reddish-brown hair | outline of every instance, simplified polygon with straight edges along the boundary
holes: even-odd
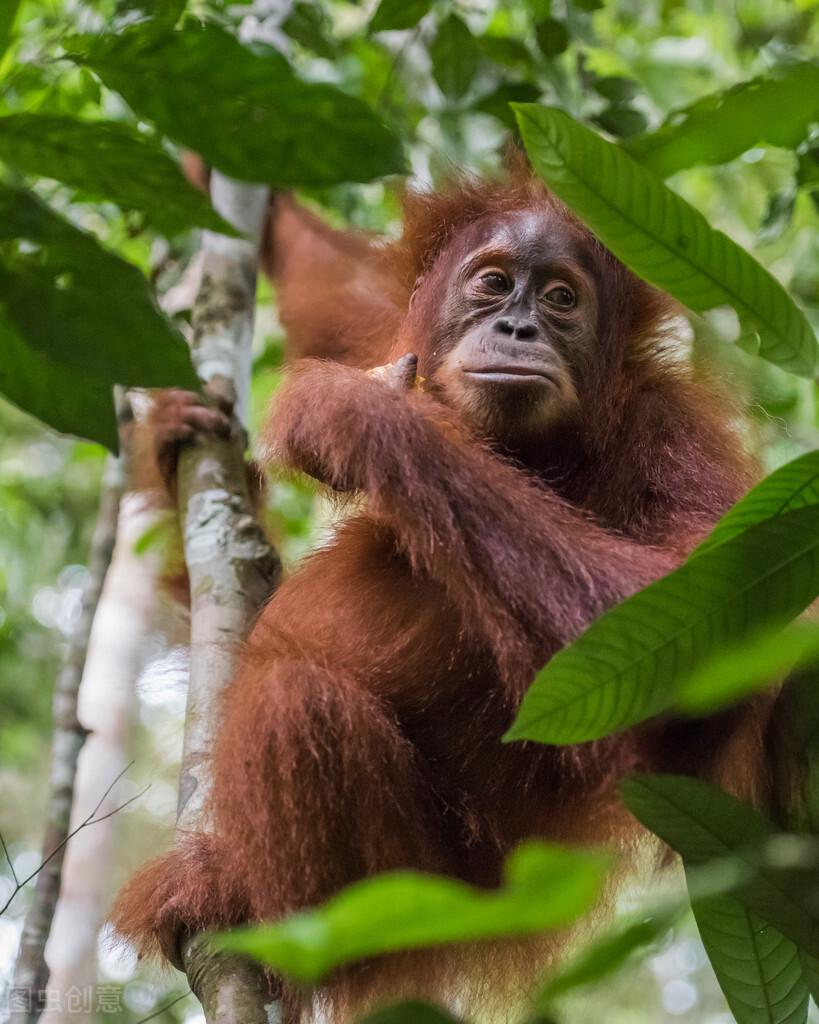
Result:
[[[764,788],[763,747],[768,706],[749,707],[702,722],[661,722],[593,744],[562,748],[500,742],[535,671],[607,608],[677,565],[752,480],[755,470],[734,427],[732,406],[666,346],[670,302],[627,270],[527,172],[492,181],[459,180],[438,193],[408,192],[402,239],[383,243],[326,229],[287,201],[270,237],[280,305],[295,350],[326,357],[304,360],[290,372],[265,431],[265,451],[288,468],[309,472],[338,492],[353,491],[362,501],[334,538],[285,582],[261,614],[224,699],[213,759],[212,834],[184,836],[173,850],[144,868],[120,895],[113,917],[118,931],[148,951],[172,947],[179,928],[203,929],[274,918],[320,901],[354,880],[401,866],[447,872],[477,885],[496,886],[505,854],[528,834],[578,842],[611,841],[627,851],[639,830],[619,804],[616,782],[635,767],[708,774],[746,795]],[[581,428],[538,438],[512,452],[480,439],[433,392],[398,393],[364,373],[407,339],[422,347],[432,311],[409,301],[418,279],[446,273],[449,249],[479,220],[543,206],[572,227],[597,262],[606,371],[588,394]],[[354,1004],[401,995],[436,995],[445,999],[466,986],[478,1001],[492,990],[502,1001],[516,984],[523,991],[545,952],[513,945],[482,957],[473,950],[381,961],[340,974],[322,992],[329,1012],[346,1021]],[[290,990],[291,1019],[311,1003]]]

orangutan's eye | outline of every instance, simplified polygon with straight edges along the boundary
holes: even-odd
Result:
[[[506,275],[499,271],[493,270],[486,273],[482,274],[480,280],[486,290],[496,294],[502,294],[510,290],[510,282]]]
[[[572,290],[566,286],[562,285],[552,288],[544,294],[545,299],[552,305],[558,308],[567,309],[574,307],[576,304],[576,299]]]

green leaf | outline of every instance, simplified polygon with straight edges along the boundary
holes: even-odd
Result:
[[[614,254],[647,280],[698,312],[731,303],[742,320],[749,322],[760,334],[760,355],[795,373],[810,375],[816,360],[816,338],[807,320],[776,279],[729,237],[711,228],[701,214],[618,147],[578,123],[558,109],[519,104],[515,108],[526,149],[535,169]]]
[[[544,56],[549,59],[556,57],[567,49],[570,39],[568,31],[564,23],[550,16],[539,21],[535,27],[535,34],[539,49]]]
[[[594,122],[605,131],[614,136],[625,138],[632,136],[643,130],[646,125],[646,118],[639,110],[617,103],[609,106],[595,116]]]
[[[135,28],[122,33],[93,38],[86,53],[74,52],[73,59],[92,68],[108,87],[120,93],[139,116],[154,122],[170,139],[197,152],[224,173],[243,180],[268,182],[280,186],[324,187],[344,181],[368,181],[378,176],[401,172],[405,167],[399,140],[362,101],[328,84],[300,80],[279,52],[258,44],[251,50],[217,25],[187,23],[182,29],[156,38]]]
[[[463,20],[453,13],[440,24],[435,38],[429,48],[434,78],[444,94],[448,97],[458,99],[466,93],[476,73],[479,53],[476,40]]]
[[[13,33],[16,20],[21,4],[21,0],[0,0],[0,58],[4,55],[7,49]]]
[[[227,234],[237,234],[212,208],[206,197],[186,180],[179,168],[158,143],[122,123],[107,121],[82,121],[67,116],[43,114],[16,114],[0,118],[0,159],[28,174],[56,179],[82,192],[84,198],[112,201],[124,209],[140,211],[163,234],[170,236],[193,227],[204,227]]]
[[[149,284],[137,268],[101,247],[95,238],[64,221],[31,193],[0,184],[0,304],[19,337],[55,365],[105,384],[151,387],[199,387],[186,341],[155,305]]]
[[[767,144],[794,149],[804,137],[811,122],[819,118],[819,67],[814,61],[789,66],[705,97],[690,106],[672,112],[658,130],[632,142],[628,149],[643,165],[661,177],[667,177],[681,169],[701,164],[720,164],[730,161],[756,145]]]
[[[549,978],[536,999],[536,1005],[544,1010],[556,998],[576,989],[597,983],[615,973],[636,953],[645,950],[665,935],[687,907],[687,903],[661,910],[639,921],[616,925],[607,933],[592,942],[567,963],[560,966]]]
[[[358,1024],[458,1024],[458,1020],[442,1008],[430,1004],[412,1000],[395,1004],[381,1008],[359,1020]]]
[[[116,452],[118,447],[117,425],[112,388],[80,372],[73,372],[50,361],[48,357],[27,345],[21,338],[0,306],[0,393],[21,409],[31,414],[58,431],[94,440]]]
[[[429,11],[432,5],[432,0],[381,0],[369,25],[369,31],[373,33],[390,30],[401,30],[415,27],[418,23]]]
[[[751,912],[735,897],[726,896],[713,898],[694,904],[693,910],[703,944],[729,1006],[738,1024],[803,1024],[807,1019],[809,994],[803,974],[798,947],[775,928]]]
[[[815,865],[809,872],[793,868],[771,866],[772,857],[764,852],[773,839],[779,845],[776,860],[785,865],[793,858],[788,849],[789,844],[805,842],[803,838],[779,833],[771,822],[752,807],[699,779],[670,775],[636,775],[622,784],[623,800],[635,817],[679,854],[688,868],[721,858],[734,858],[751,869],[750,879],[739,883],[734,895],[745,907],[783,933],[786,937],[812,955],[819,953],[819,906]]]
[[[533,59],[532,55],[524,43],[517,39],[502,36],[484,35],[479,38],[478,42],[480,51],[487,59],[493,63],[502,65],[524,75],[532,71]]]
[[[611,75],[597,78],[592,81],[592,87],[599,94],[611,102],[616,104],[625,103],[632,99],[639,92],[639,85],[635,80],[620,76]]]
[[[546,742],[567,742],[566,735],[579,736],[574,730],[601,729],[620,728],[666,708],[682,689],[682,700],[691,710],[706,703],[712,693],[714,704],[728,700],[756,684],[776,678],[786,667],[790,655],[809,657],[813,639],[794,636],[795,650],[766,636],[755,638],[760,648],[746,645],[753,631],[741,629],[730,638],[724,633],[712,634],[707,650],[694,651],[695,632],[711,629],[707,621],[695,625],[703,610],[699,588],[724,571],[719,560],[690,570],[696,559],[741,536],[745,531],[798,511],[819,508],[819,452],[809,452],[773,472],[729,510],[682,568],[602,617],[579,641],[556,657],[537,678],[524,701],[518,720],[522,734]],[[555,714],[570,713],[569,722],[561,724]],[[641,657],[640,675],[629,678]],[[766,602],[764,587],[757,590],[760,603]],[[660,686],[651,675],[653,664]],[[729,552],[727,567],[736,557]],[[516,722],[511,735],[519,733]],[[595,719],[602,714],[605,725]],[[722,582],[731,588],[731,578]],[[656,607],[657,614],[644,609]]]
[[[693,555],[699,555],[711,550],[755,525],[802,508],[819,506],[819,450],[806,453],[785,464],[766,477],[725,513],[708,536],[694,551]]]
[[[532,842],[522,845],[507,860],[504,886],[498,890],[480,890],[453,879],[405,871],[378,876],[348,887],[321,908],[300,913],[278,924],[231,932],[217,938],[218,946],[247,954],[302,982],[313,982],[341,964],[392,951],[542,932],[567,925],[590,908],[599,894],[608,859],[595,852]]]
[[[679,682],[727,645],[738,645],[741,639],[786,623],[804,610],[819,594],[819,506],[810,506],[761,522],[720,545],[707,555],[694,555],[674,572],[642,590],[604,614],[570,646],[557,654],[541,671],[525,695],[517,717],[505,739],[530,739],[545,743],[574,743],[598,738],[626,728],[661,712],[671,704]]]
[[[812,623],[795,622],[783,631],[766,631],[739,644],[716,652],[714,656],[679,683],[675,703],[676,708],[690,714],[705,714],[736,702],[755,691],[769,687],[774,680],[782,679],[795,668],[815,665],[819,659],[819,625]]]

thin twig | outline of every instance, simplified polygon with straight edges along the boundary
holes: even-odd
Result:
[[[131,767],[133,767],[135,762],[132,760],[122,769],[107,788],[94,808],[84,821],[87,822],[96,817],[97,812],[99,811],[107,797],[116,785],[124,776]]]
[[[192,994],[192,990],[188,989],[187,991],[153,1012],[148,1016],[140,1019],[136,1024],[146,1024],[150,1021],[155,1019],[166,1011]]]
[[[108,787],[94,809],[82,822],[66,835],[56,847],[45,857],[37,868],[24,879],[19,880],[2,834],[0,832],[0,843],[11,871],[15,884],[14,891],[0,910],[0,917],[6,912],[20,890],[33,880],[46,865],[75,835],[88,826],[102,822],[119,812],[143,796],[150,789],[151,783],[147,784],[144,788],[124,802],[105,814],[97,817],[97,813],[107,797],[129,768],[133,766],[132,761],[114,780]]]
[[[0,845],[2,845],[2,850],[11,872],[13,880],[18,889],[21,887],[15,868],[1,831],[0,834]]]

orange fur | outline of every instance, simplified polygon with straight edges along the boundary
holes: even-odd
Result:
[[[663,329],[671,304],[625,269],[535,181],[517,170],[511,178],[487,183],[464,181],[440,195],[408,195],[404,238],[391,246],[331,231],[282,199],[269,264],[278,276],[282,311],[300,352],[331,339],[348,362],[366,366],[411,349],[434,376],[431,324],[435,324],[437,283],[480,218],[537,206],[572,225],[600,283],[599,357],[583,393],[585,419],[574,431],[535,440],[512,453],[479,440],[433,391],[399,394],[355,368],[309,359],[293,368],[264,436],[268,451],[292,469],[307,469],[332,487],[364,495],[363,507],[281,587],[259,617],[224,700],[213,757],[212,836],[183,837],[175,849],[142,870],[120,895],[113,917],[118,931],[149,952],[175,928],[221,928],[243,921],[269,920],[323,900],[351,881],[400,866],[442,871],[482,886],[497,886],[504,857],[525,836],[631,846],[638,828],[620,806],[616,783],[636,768],[707,774],[738,790],[759,792],[766,712],[751,708],[695,723],[661,722],[576,748],[500,743],[533,672],[606,608],[674,567],[751,482],[755,471],[729,425],[733,412],[725,401],[663,353]],[[554,946],[529,944],[383,960],[338,975],[320,994],[332,1016],[347,1020],[352,1006],[400,994],[451,997],[460,987],[478,993],[526,982]],[[285,241],[302,226],[302,243]]]
[[[271,213],[262,255],[262,266],[277,286],[277,304],[279,317],[287,333],[287,353],[289,358],[308,357],[330,358],[353,366],[372,366],[385,361],[392,341],[403,317],[409,293],[395,277],[385,257],[388,250],[383,241],[363,232],[343,232],[331,228],[289,196],[279,195],[271,202]]]

